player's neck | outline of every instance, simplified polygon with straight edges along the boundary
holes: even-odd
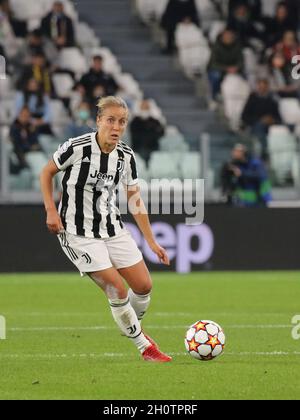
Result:
[[[102,153],[103,153],[107,154],[112,152],[116,147],[116,145],[115,144],[111,145],[105,142],[105,140],[101,139],[101,138],[98,132],[96,134],[96,140]]]

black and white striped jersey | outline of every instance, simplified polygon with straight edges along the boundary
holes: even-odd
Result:
[[[117,203],[118,185],[120,181],[126,185],[136,185],[138,180],[135,157],[131,148],[121,141],[112,152],[108,154],[102,153],[96,138],[96,131],[79,137],[70,139],[61,146],[53,155],[53,159],[58,168],[64,172],[62,183],[62,197],[59,207],[59,211],[65,230],[72,234],[93,238],[108,238],[117,235],[123,228],[120,212]]]

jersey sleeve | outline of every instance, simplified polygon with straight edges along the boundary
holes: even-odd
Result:
[[[68,167],[74,164],[75,158],[74,148],[72,144],[72,139],[67,140],[64,144],[60,145],[58,149],[53,155],[53,159],[55,163],[59,170],[63,171],[67,169],[67,167]]]
[[[125,175],[123,178],[123,184],[129,186],[136,185],[138,182],[138,177],[136,161],[134,154],[132,154],[127,161]]]

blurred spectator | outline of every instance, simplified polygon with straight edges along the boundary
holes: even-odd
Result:
[[[75,43],[73,22],[64,12],[64,4],[60,1],[55,1],[51,12],[47,16],[42,19],[41,26],[41,30],[42,34],[52,40],[56,47],[59,49],[66,47],[72,47]]]
[[[271,185],[268,179],[267,173],[263,163],[260,159],[250,156],[246,147],[238,143],[232,150],[231,161],[224,164],[221,173],[222,194],[226,197],[227,204],[239,207],[264,207],[272,200],[271,191]]]
[[[86,101],[82,101],[74,113],[74,119],[70,125],[66,128],[65,135],[66,139],[70,138],[74,138],[82,135],[93,130],[92,128],[95,124],[92,118],[91,109],[90,104]]]
[[[145,99],[140,102],[137,109],[134,113],[134,116],[130,124],[130,128],[132,144],[134,150],[141,155],[146,162],[148,162],[150,155],[152,151],[158,150],[158,139],[164,135],[164,127],[159,117],[155,112],[155,108],[151,106],[151,101]]]
[[[162,17],[161,24],[162,28],[166,31],[167,35],[167,43],[166,52],[171,54],[174,50],[175,44],[175,32],[177,24],[183,21],[186,17],[190,18],[192,22],[199,26],[199,18],[197,10],[195,4],[194,0],[169,0],[165,11]]]
[[[94,86],[91,97],[87,96],[86,97],[86,98],[90,105],[92,110],[92,115],[95,120],[97,116],[97,110],[96,105],[100,97],[108,96],[107,95],[106,91],[103,85],[99,84]]]
[[[47,62],[51,63],[55,61],[57,57],[57,52],[55,48],[51,42],[47,38],[43,38],[40,30],[36,29],[28,34],[25,44],[19,52],[15,59],[18,64],[23,66],[30,65],[31,57],[39,53],[45,56],[47,60]]]
[[[294,28],[299,30],[300,28],[300,4],[299,0],[284,0],[284,2],[286,5],[288,9],[291,22]]]
[[[270,91],[269,83],[267,79],[258,79],[257,84],[256,91],[250,94],[250,95],[242,113],[242,120],[246,127],[249,127],[253,135],[256,136],[260,143],[262,150],[262,156],[265,160],[267,157],[267,136],[270,125],[281,123],[281,118],[279,112],[278,104],[273,97]]]
[[[115,95],[119,87],[114,78],[103,70],[103,58],[98,55],[93,57],[92,65],[88,73],[84,74],[80,80],[79,84],[84,87],[86,96],[93,103],[93,93],[94,89],[98,86],[102,86],[103,90],[103,94],[97,96],[102,96]]]
[[[36,80],[32,78],[28,80],[26,86],[25,90],[21,92],[17,92],[15,102],[15,109],[17,116],[23,108],[27,106],[31,114],[31,122],[36,128],[39,134],[53,134],[51,128],[51,110],[49,97],[43,93],[38,84]]]
[[[69,108],[72,114],[75,115],[75,113],[77,109],[81,103],[85,98],[85,90],[82,85],[79,84],[79,82],[76,82],[73,87],[72,91],[70,95]]]
[[[38,141],[38,134],[35,126],[31,124],[31,115],[29,110],[27,106],[24,106],[21,110],[17,118],[12,125],[10,131],[10,137],[12,142],[14,146],[14,151],[19,161],[20,169],[27,167],[26,158],[25,156],[27,152],[41,150]]]
[[[265,18],[267,31],[267,36],[266,40],[267,46],[272,46],[279,42],[282,39],[285,32],[290,30],[295,31],[297,30],[297,26],[293,18],[292,18],[286,3],[282,1],[278,3],[276,10],[275,18]]]
[[[274,48],[275,51],[281,51],[284,56],[287,62],[290,63],[293,56],[298,55],[300,55],[300,46],[295,32],[291,31],[286,31],[283,35],[283,36],[279,43],[276,44]]]
[[[252,20],[251,13],[246,3],[238,4],[234,9],[232,14],[228,17],[228,28],[237,33],[237,35],[243,47],[256,47],[258,41],[263,41],[264,37],[264,27],[259,26]]]
[[[9,0],[0,0],[0,15],[5,16],[7,19],[12,29],[14,34],[16,37],[20,37],[22,38],[26,36],[27,32],[27,25],[26,21],[16,19],[13,14],[13,12],[11,9]]]
[[[192,21],[190,17],[185,17],[177,26],[175,32],[175,43],[178,48],[191,48],[198,47],[202,40],[204,43],[206,40],[199,27],[194,23]]]
[[[299,98],[299,82],[293,80],[292,75],[292,71],[290,63],[285,58],[282,52],[279,51],[274,53],[270,58],[269,69],[270,79],[269,77],[271,91],[276,94],[280,97],[294,97]]]
[[[242,5],[246,5],[250,13],[252,19],[256,21],[260,20],[260,19],[262,15],[262,7],[261,0],[229,0],[228,5],[228,14],[231,18],[237,6]]]
[[[212,95],[212,99],[215,101],[220,91],[220,86],[225,75],[229,73],[231,74],[242,73],[243,69],[243,57],[242,46],[234,33],[230,30],[226,29],[220,35],[212,48],[212,53],[210,62],[208,68],[208,76],[211,87]]]
[[[28,79],[34,78],[37,82],[44,93],[49,96],[54,96],[54,90],[52,81],[51,77],[51,73],[46,62],[46,58],[42,52],[36,52],[31,58],[31,64],[23,68],[22,74],[17,84],[17,89],[22,91],[25,90],[27,83]]]
[[[6,56],[11,59],[17,54],[19,46],[18,40],[17,39],[10,21],[8,9],[8,1],[1,1],[0,6],[0,43],[3,47]]]

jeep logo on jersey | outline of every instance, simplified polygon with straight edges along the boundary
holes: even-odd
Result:
[[[99,172],[96,169],[94,174],[90,174],[90,177],[93,178],[97,178],[98,180],[107,181],[112,181],[113,179],[113,175],[109,175],[105,173],[104,174]]]

